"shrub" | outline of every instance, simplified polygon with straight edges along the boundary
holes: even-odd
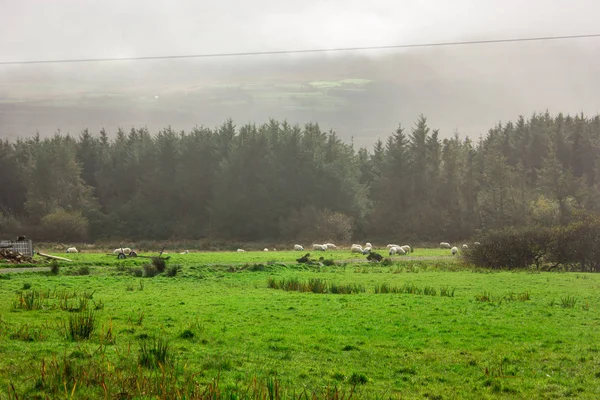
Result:
[[[31,288],[31,284],[29,283],[24,283],[23,286],[22,290],[23,288],[23,290],[27,290]]]
[[[85,275],[89,275],[90,274],[90,270],[89,266],[82,266],[77,270],[76,274],[81,276]]]
[[[555,237],[552,243],[551,253],[549,258],[556,266],[561,265],[573,270],[596,272],[600,272],[600,218],[589,216],[581,220],[573,223],[567,226],[555,228],[554,233]]]
[[[157,268],[152,264],[146,264],[144,265],[143,266],[143,276],[146,277],[153,277],[159,274],[159,272]]]
[[[314,207],[310,206],[297,210],[293,210],[290,215],[279,222],[280,236],[289,240],[310,240],[316,238],[335,241],[346,242],[351,239],[353,228],[353,222],[352,218],[342,213],[328,210],[319,210]]]
[[[193,331],[189,329],[185,329],[180,333],[178,337],[182,339],[190,339],[194,338],[195,335]]]
[[[42,218],[41,223],[39,236],[44,240],[52,242],[85,242],[88,237],[88,220],[79,212],[68,212],[61,209]]]
[[[485,235],[479,240],[481,244],[462,250],[462,256],[468,262],[474,265],[481,267],[498,269],[503,268],[513,269],[518,268],[525,268],[534,264],[539,266],[545,256],[547,256],[551,248],[553,238],[551,230],[547,228],[535,227],[529,227],[520,229],[512,228],[492,231]]]
[[[50,270],[51,274],[55,275],[59,275],[58,274],[60,270],[59,264],[55,262],[52,262],[50,268]]]
[[[166,267],[166,259],[159,257],[153,257],[152,260],[152,265],[155,267],[158,272],[158,273],[162,273],[165,271]]]
[[[166,271],[166,276],[169,277],[175,277],[180,270],[181,270],[181,266],[179,265],[172,265],[174,266],[170,266]]]
[[[368,379],[366,375],[361,373],[353,373],[350,377],[348,382],[354,385],[363,385],[367,383],[368,383]]]
[[[135,277],[142,277],[144,274],[144,270],[140,268],[131,268],[130,271],[131,275],[132,275]]]
[[[333,266],[335,265],[335,261],[331,259],[327,259],[323,260],[323,265],[326,266]]]

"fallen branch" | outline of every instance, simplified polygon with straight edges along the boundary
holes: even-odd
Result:
[[[44,253],[38,252],[37,254],[42,257],[49,259],[63,261],[72,262],[72,260],[66,258],[55,256],[49,255]]]

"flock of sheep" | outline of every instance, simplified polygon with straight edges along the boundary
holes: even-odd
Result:
[[[395,255],[403,255],[411,253],[414,251],[409,245],[404,245],[388,244],[386,247],[390,256]],[[364,247],[359,244],[352,244],[350,249],[352,253],[360,253],[367,256],[374,248],[371,243],[367,242]],[[326,243],[324,244],[313,244],[312,246],[313,250],[319,251],[334,250],[338,248],[334,243]],[[440,249],[450,249],[453,256],[454,255],[458,254],[459,250],[457,246],[452,246],[446,242],[440,242]],[[113,250],[112,254],[119,254],[123,253],[127,255],[134,253],[130,248],[126,247],[124,248],[118,248]],[[295,243],[293,250],[298,251],[304,251],[304,246]],[[70,247],[66,249],[66,253],[78,253],[78,250],[74,247]],[[462,248],[464,250],[468,249],[468,245],[463,243]],[[245,252],[244,249],[239,248],[236,252]],[[188,249],[179,254],[189,254]],[[264,248],[263,252],[268,252],[269,248]],[[474,242],[473,245],[479,245],[479,242]]]
[[[393,244],[388,244],[387,247],[390,255],[403,254],[407,254],[413,251],[410,246],[407,245],[401,246]],[[367,242],[364,247],[359,244],[352,244],[350,249],[352,253],[359,253],[365,255],[369,254],[374,248],[374,247],[371,243]],[[337,245],[330,243],[324,244],[313,244],[312,246],[313,250],[320,251],[324,251],[332,249],[337,249]],[[304,246],[297,244],[293,246],[295,251],[304,251]]]
[[[455,246],[451,246],[449,243],[445,242],[441,242],[440,244],[440,248],[443,249],[450,249],[452,254],[452,255],[456,255],[459,251],[459,249]],[[463,250],[467,250],[468,249],[468,245],[467,244],[463,244],[462,247]],[[476,245],[480,245],[480,242],[475,242],[472,244]]]

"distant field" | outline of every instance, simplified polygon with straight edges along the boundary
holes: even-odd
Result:
[[[166,251],[164,257],[170,257],[172,263],[185,265],[222,264],[270,263],[296,263],[296,259],[307,253],[311,254],[311,259],[318,261],[320,257],[333,260],[366,261],[366,257],[361,254],[352,253],[348,250],[334,250],[323,252],[306,249],[302,251],[274,251],[267,252],[262,251],[228,252],[191,252],[187,254],[179,254],[182,250],[174,251]],[[71,259],[79,265],[98,266],[125,264],[139,265],[149,262],[144,258],[129,258],[125,260],[119,260],[113,255],[108,255],[108,251],[97,250],[85,251],[75,254],[68,254],[54,250],[40,250],[46,253]],[[437,249],[417,249],[409,255],[394,256],[393,260],[413,259],[439,257],[452,258],[449,250]],[[385,257],[389,257],[386,249],[376,249],[375,251],[380,253]],[[157,256],[158,252],[140,252],[139,255]],[[0,263],[0,267],[4,264]]]
[[[143,258],[120,260],[102,253],[56,254],[74,259],[74,263],[61,263],[58,274],[25,272],[0,276],[0,398],[55,398],[214,398],[215,393],[230,398],[297,398],[314,394],[321,398],[407,398],[450,399],[600,397],[600,315],[600,276],[589,274],[506,272],[477,272],[465,266],[445,249],[416,250],[413,257],[397,257],[392,265],[339,262],[339,266],[301,266],[293,260],[307,252],[216,252],[172,254],[166,266],[179,268],[177,276],[135,277],[131,273],[150,261]],[[89,339],[72,340],[68,321],[81,314],[80,308],[94,312],[96,327]],[[365,258],[346,251],[308,252],[326,259],[348,260]],[[350,288],[359,292],[354,294],[311,293],[273,289],[279,285],[320,292]],[[164,344],[168,346],[166,363],[152,364]]]

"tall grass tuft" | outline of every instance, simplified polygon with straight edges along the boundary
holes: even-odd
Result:
[[[270,276],[267,280],[267,287],[277,289],[288,291],[310,292],[314,293],[323,294],[329,293],[334,294],[349,294],[364,293],[366,290],[363,285],[355,284],[343,284],[331,283],[319,278],[312,278],[305,282],[300,281],[298,278],[291,278],[278,280]]]
[[[491,302],[492,300],[492,296],[491,292],[487,291],[485,291],[481,293],[476,295],[475,298],[477,301],[484,302]]]
[[[23,324],[14,332],[9,335],[10,340],[18,340],[27,342],[31,342],[43,340],[42,330],[38,328],[32,327],[28,324]]]
[[[562,297],[561,300],[561,307],[564,308],[574,308],[577,302],[577,298],[575,296],[571,296],[569,295],[565,297]]]
[[[169,345],[167,341],[161,338],[150,340],[145,340],[140,343],[140,347],[138,360],[138,364],[144,367],[152,369],[161,365],[163,366],[169,363],[171,357]]]
[[[44,292],[34,290],[29,291],[22,291],[17,293],[17,299],[12,303],[13,309],[34,310],[38,310],[44,308],[44,299],[47,298]]]
[[[450,297],[454,297],[455,292],[455,288],[450,288],[445,286],[440,288],[440,296]]]
[[[68,337],[72,340],[76,341],[89,339],[92,334],[96,328],[97,322],[95,313],[91,311],[85,311],[70,316],[68,323]]]

